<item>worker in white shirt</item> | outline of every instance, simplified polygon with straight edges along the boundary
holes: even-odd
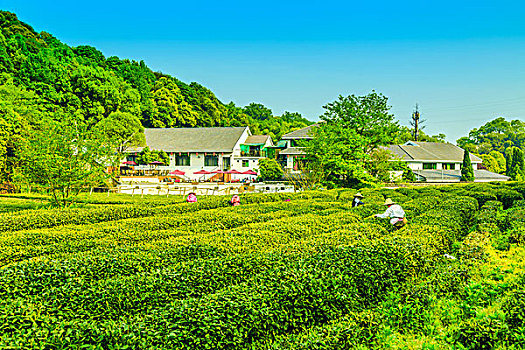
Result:
[[[382,218],[391,218],[390,223],[397,228],[403,227],[407,222],[405,217],[405,213],[402,207],[394,202],[390,198],[386,198],[384,205],[388,207],[383,214],[376,214],[375,217]]]

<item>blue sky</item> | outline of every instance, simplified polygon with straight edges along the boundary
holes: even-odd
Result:
[[[366,94],[373,89],[388,96],[394,114],[401,124],[407,125],[415,104],[419,104],[422,118],[426,120],[426,132],[431,134],[444,133],[451,142],[495,117],[525,120],[525,4],[520,1],[359,1],[287,2],[207,1],[193,2],[163,1],[100,1],[80,2],[59,0],[47,3],[40,1],[0,0],[0,9],[11,11],[38,31],[47,31],[69,45],[93,45],[108,56],[143,60],[154,70],[170,74],[186,82],[196,81],[208,87],[225,103],[232,101],[241,106],[254,102],[263,103],[277,115],[286,110],[299,112],[309,119],[317,120],[323,105],[336,99],[339,94]]]

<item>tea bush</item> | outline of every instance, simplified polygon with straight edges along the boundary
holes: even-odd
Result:
[[[425,347],[417,339],[432,339],[432,345],[441,348],[476,348],[520,346],[523,339],[521,279],[513,284],[505,280],[505,272],[489,283],[473,283],[485,271],[479,267],[500,252],[491,247],[502,237],[508,237],[507,254],[512,254],[523,242],[522,192],[506,185],[483,184],[390,190],[380,189],[362,189],[366,205],[350,208],[355,190],[338,190],[266,194],[241,196],[241,206],[229,207],[229,196],[202,197],[194,204],[182,203],[183,197],[157,198],[95,195],[85,200],[84,207],[62,210],[27,210],[15,215],[0,215],[0,348],[293,349],[304,349]],[[383,212],[385,197],[403,204],[409,224],[395,231],[389,221],[376,218],[372,214]],[[521,271],[517,262],[504,270]]]

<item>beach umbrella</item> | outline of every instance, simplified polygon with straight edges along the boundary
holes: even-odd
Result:
[[[210,174],[212,173],[203,169],[200,170],[193,173],[195,175],[204,175],[202,176],[209,174]]]
[[[252,170],[248,170],[241,173],[247,175],[251,175],[255,176],[258,175],[257,172],[256,172]]]
[[[227,171],[224,173],[229,174],[242,174],[242,173],[234,169]]]

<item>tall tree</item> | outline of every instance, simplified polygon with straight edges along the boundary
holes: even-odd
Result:
[[[509,147],[506,151],[506,175],[510,177],[514,180],[520,181],[524,179],[524,174],[525,170],[524,165],[524,155],[522,150],[516,147]]]
[[[259,176],[263,181],[268,180],[281,180],[283,173],[283,171],[277,160],[268,158],[262,158],[258,160],[259,172]]]
[[[110,177],[106,171],[108,166],[115,165],[118,159],[114,151],[114,144],[108,144],[106,139],[99,138],[94,134],[88,131],[87,127],[80,124],[61,123],[50,120],[41,124],[40,128],[32,130],[27,136],[30,141],[20,151],[22,165],[20,169],[20,181],[40,186],[51,192],[54,205],[62,207],[68,206],[72,199],[83,188],[104,184]]]
[[[394,121],[393,115],[389,113],[388,98],[373,91],[369,94],[364,96],[350,95],[346,97],[341,96],[335,101],[324,106],[325,112],[321,117],[324,122],[314,130],[314,139],[306,143],[306,151],[310,159],[322,166],[329,182],[336,185],[353,186],[365,181],[373,181],[373,177],[366,172],[365,162],[369,160],[371,152],[379,146],[388,144],[392,141],[398,126]]]
[[[257,120],[265,120],[272,117],[273,115],[272,111],[268,108],[261,104],[255,103],[250,103],[249,105],[244,107],[244,112],[251,117]]]
[[[145,145],[144,129],[138,118],[130,113],[122,112],[112,112],[109,116],[98,123],[95,127],[95,131],[102,135],[112,142],[118,144],[118,151],[121,155],[128,147],[137,146],[141,146]]]
[[[474,173],[470,157],[470,154],[468,150],[465,150],[464,153],[463,161],[461,169],[461,181],[464,181],[471,182],[475,180]]]

